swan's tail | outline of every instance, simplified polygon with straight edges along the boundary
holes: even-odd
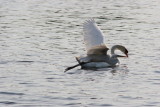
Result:
[[[76,59],[78,62],[79,63],[75,65],[70,67],[67,67],[64,72],[65,72],[79,66],[81,66],[87,63],[90,63],[88,62],[80,62],[77,56]]]
[[[69,67],[66,68],[64,72],[65,72],[74,68],[78,66],[80,66],[80,64],[76,64],[76,65]]]

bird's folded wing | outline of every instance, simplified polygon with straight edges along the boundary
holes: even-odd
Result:
[[[87,51],[87,55],[94,55],[92,54],[97,55],[106,55],[106,54],[108,50],[108,48],[104,45],[98,45],[100,46],[95,46],[91,48],[88,50]]]
[[[91,20],[87,20],[84,24],[83,26],[84,36],[84,40],[86,47],[87,50],[87,54],[101,54],[99,55],[103,54],[107,54],[106,53],[108,49],[105,44],[104,42],[104,38],[103,34],[100,29],[96,24],[94,20],[92,18]]]

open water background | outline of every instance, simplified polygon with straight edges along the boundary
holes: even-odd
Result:
[[[108,106],[115,107],[160,107],[160,0],[0,0],[0,107],[104,107]],[[77,63],[74,57],[85,54],[85,49],[83,41],[82,23],[90,17],[94,18],[98,25],[102,29],[106,39],[106,43],[108,47],[118,44],[126,46],[129,51],[129,58],[120,59],[121,65],[113,69],[110,68],[97,71],[89,70],[81,70],[79,67],[65,73],[63,72],[66,67],[73,65]]]

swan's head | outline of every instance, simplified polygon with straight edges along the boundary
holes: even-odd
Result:
[[[128,51],[125,47],[124,55],[125,54],[127,58],[128,56]]]
[[[115,55],[118,57],[128,57],[128,51],[124,46],[120,45],[117,45],[113,46],[111,50],[111,54],[114,54],[114,51],[118,49],[119,50],[123,53],[125,54],[125,56],[121,55]]]
[[[128,57],[128,51],[124,46],[120,46],[119,50],[123,52],[126,56],[121,56],[120,54],[120,57]]]

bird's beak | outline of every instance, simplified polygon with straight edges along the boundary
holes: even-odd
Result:
[[[128,57],[128,54],[126,52],[126,57]]]

